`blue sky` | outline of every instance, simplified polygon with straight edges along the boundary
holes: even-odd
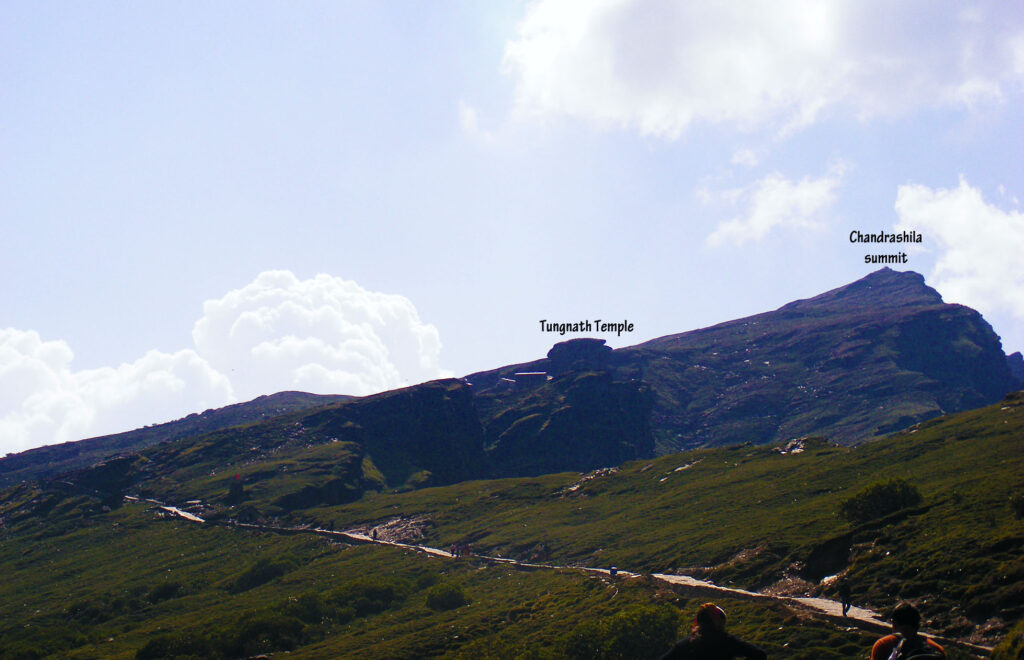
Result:
[[[635,332],[606,340],[618,347],[767,310],[857,279],[875,268],[864,264],[865,246],[849,244],[849,231],[916,230],[925,238],[903,269],[918,270],[947,300],[975,307],[991,322],[1008,352],[1024,349],[1023,130],[1024,16],[1013,4],[956,2],[692,2],[539,0],[532,2],[259,3],[1,3],[0,8],[0,291],[0,452],[115,432],[284,389],[360,394],[541,357],[559,337],[540,332],[538,320],[629,319]]]

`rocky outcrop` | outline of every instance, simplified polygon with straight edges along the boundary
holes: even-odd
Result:
[[[361,446],[392,487],[404,485],[414,479],[415,485],[442,485],[479,477],[487,471],[486,458],[483,451],[483,431],[469,387],[461,380],[450,379],[431,382],[367,397],[308,416],[303,422],[304,426],[323,429],[325,433],[341,441],[353,442]]]
[[[485,421],[489,456],[496,476],[521,476],[566,471],[588,471],[651,455],[654,447],[649,421],[652,398],[648,387],[639,381],[617,381],[609,371],[584,371],[567,372],[511,404],[509,408]]]
[[[558,375],[574,371],[602,369],[608,365],[612,350],[603,339],[589,338],[578,338],[555,344],[547,354],[549,372]]]
[[[1016,382],[1016,387],[1020,389],[1024,389],[1024,357],[1019,351],[1007,356],[1007,364],[1012,376]]]

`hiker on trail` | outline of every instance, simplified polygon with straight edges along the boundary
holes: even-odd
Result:
[[[764,651],[748,643],[742,641],[725,632],[726,615],[724,611],[713,603],[705,603],[699,608],[692,627],[690,636],[678,642],[669,652],[662,656],[661,660],[732,660],[736,658],[744,658],[750,660],[766,660],[767,656]]]
[[[873,646],[870,658],[874,660],[945,660],[947,656],[940,645],[918,633],[920,628],[921,616],[918,610],[911,603],[901,602],[894,610],[892,616],[892,628],[894,633],[879,639]]]
[[[377,528],[373,528],[372,531],[372,540],[377,541],[378,539],[378,532]]]
[[[848,581],[844,579],[840,584],[838,590],[842,607],[842,614],[845,618],[852,606],[851,597],[851,589]]]

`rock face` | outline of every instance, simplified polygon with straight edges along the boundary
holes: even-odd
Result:
[[[605,339],[581,338],[558,343],[554,345],[547,355],[549,372],[553,374],[563,374],[575,370],[600,369],[606,367],[612,354],[612,349],[605,345]]]
[[[483,432],[469,387],[459,380],[449,379],[421,384],[368,397],[308,416],[302,423],[310,428],[322,428],[323,432],[341,441],[355,443],[362,447],[392,487],[407,483],[410,478],[415,478],[417,485],[442,485],[479,477],[487,471],[483,445]]]
[[[501,397],[489,400],[486,394],[480,397],[481,409],[487,412],[485,419],[488,452],[495,476],[526,476],[571,470],[584,472],[651,455],[654,447],[649,421],[652,401],[648,387],[641,383],[614,380],[611,371],[567,371],[529,392],[520,392],[520,397]]]
[[[1016,381],[1016,386],[1021,389],[1024,389],[1024,357],[1019,351],[1007,356],[1007,363],[1011,373]]]
[[[777,310],[699,330],[654,340],[622,351],[637,366],[656,394],[653,423],[660,451],[751,441],[758,443],[782,441],[804,435],[824,435],[843,443],[855,443],[938,415],[991,404],[1016,387],[997,335],[976,310],[946,303],[917,273],[883,269],[851,284],[811,298],[790,303]]]

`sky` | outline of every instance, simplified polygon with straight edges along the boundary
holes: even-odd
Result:
[[[622,0],[88,3],[0,1],[0,454],[141,427],[285,389],[359,395],[544,357],[554,342],[595,335],[616,348],[769,310],[854,281],[879,267],[863,263],[866,254],[908,252],[908,262],[893,268],[920,272],[945,300],[975,307],[992,324],[1007,353],[1024,349],[1024,11],[1004,2],[757,0],[741,3]],[[633,331],[558,335],[542,331],[540,322],[596,321],[633,323]],[[849,234],[905,231],[924,239],[911,246],[852,244]]]

